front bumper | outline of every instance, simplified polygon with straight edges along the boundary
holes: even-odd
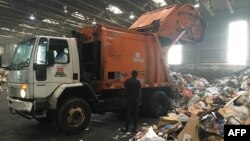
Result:
[[[31,112],[33,105],[33,103],[31,102],[22,101],[17,99],[13,99],[8,96],[7,98],[8,102],[9,109],[10,108],[20,112]]]

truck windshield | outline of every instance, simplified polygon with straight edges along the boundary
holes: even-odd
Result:
[[[15,49],[14,54],[13,54],[10,66],[11,71],[12,70],[17,70],[24,69],[24,68],[29,66],[29,64],[31,56],[32,50],[34,46],[36,38],[30,38],[30,39],[20,42]]]

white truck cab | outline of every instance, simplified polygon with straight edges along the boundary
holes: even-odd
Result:
[[[10,71],[9,70],[8,86],[9,94],[7,98],[10,111],[14,114],[18,114],[30,119],[34,118],[41,122],[52,122],[56,117],[60,109],[57,109],[58,104],[57,102],[59,97],[65,90],[65,89],[81,87],[88,84],[80,83],[79,70],[79,62],[76,42],[74,38],[68,38],[44,36],[37,36],[23,41],[17,45],[15,50],[9,67]],[[86,102],[82,102],[86,104],[69,108],[67,111],[60,111],[64,114],[69,114],[66,120],[69,124],[69,127],[73,127],[81,124],[90,118],[90,110],[89,106]],[[58,56],[57,50],[62,48],[67,57],[66,62],[58,62],[54,59]],[[66,132],[74,132],[67,129],[61,129]],[[60,121],[56,120],[59,126],[63,126]],[[73,103],[79,103],[79,100],[73,100]],[[88,108],[86,109],[82,110],[85,105]]]

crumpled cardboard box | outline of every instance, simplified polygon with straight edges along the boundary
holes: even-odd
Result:
[[[191,136],[191,140],[194,141],[200,141],[199,138],[198,133],[199,117],[195,115],[192,115],[187,122],[185,126],[178,136],[178,140],[181,141],[182,141],[182,140],[184,136],[184,134],[187,134]]]

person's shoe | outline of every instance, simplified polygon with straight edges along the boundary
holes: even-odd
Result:
[[[128,132],[128,129],[126,128],[121,128],[121,130],[119,131],[124,132]]]

